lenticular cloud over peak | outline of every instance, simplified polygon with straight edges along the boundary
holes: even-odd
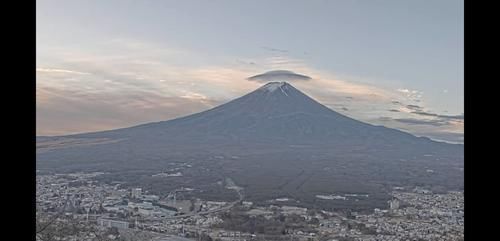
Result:
[[[273,82],[278,81],[282,82],[286,81],[290,82],[297,81],[306,81],[311,80],[311,77],[304,75],[298,74],[294,72],[286,70],[272,70],[274,71],[270,71],[247,78],[247,80],[251,81],[264,82]]]

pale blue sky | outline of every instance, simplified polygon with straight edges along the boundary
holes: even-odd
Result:
[[[384,117],[395,119],[424,119],[429,125],[398,121],[384,124],[416,133],[463,133],[463,118],[449,125],[437,125],[426,115],[417,115],[407,110],[383,112],[394,108],[389,100],[369,101],[368,94],[373,88],[382,90],[379,94],[407,105],[419,105],[421,111],[438,115],[459,115],[463,113],[463,1],[451,0],[421,1],[390,0],[253,1],[127,1],[53,1],[37,0],[37,68],[38,122],[37,133],[42,134],[59,134],[118,127],[162,119],[167,119],[205,109],[250,91],[257,86],[243,78],[273,69],[287,69],[313,77],[309,84],[297,83],[298,88],[335,109],[335,103],[345,106],[351,111],[343,113],[375,124]],[[142,111],[139,118],[118,112],[129,97],[139,95],[142,99],[134,106]],[[155,106],[155,98],[170,98],[176,107],[168,110],[168,105]],[[342,103],[334,97],[353,95],[359,102]],[[109,104],[109,110],[94,109],[88,98],[103,105]],[[86,116],[86,124],[78,123],[77,119],[61,118],[66,115]],[[76,103],[72,105],[57,103],[69,98]],[[60,125],[50,126],[57,115]],[[143,96],[148,94],[152,97],[146,101]],[[363,104],[364,97],[372,106]],[[113,95],[123,102],[117,103]],[[77,96],[84,96],[80,102]],[[185,104],[186,108],[177,107]]]

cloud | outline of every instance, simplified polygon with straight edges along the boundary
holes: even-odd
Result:
[[[237,59],[236,62],[241,64],[248,65],[255,65],[253,66],[257,65],[256,63],[250,60],[249,62],[249,60],[245,60]]]
[[[458,120],[464,120],[464,115],[442,115],[429,112],[419,111],[413,111],[412,114],[418,114],[416,115],[426,116],[435,117],[443,119]]]
[[[379,117],[368,122],[378,124],[380,124],[392,128],[400,129],[418,136],[425,136],[435,140],[457,143],[463,143],[463,120],[447,119],[433,115],[431,116],[425,116],[427,119],[420,119],[408,117],[391,117],[387,116]],[[398,115],[407,115],[407,113],[395,113]]]
[[[464,114],[460,114],[462,115],[438,115],[438,117],[447,119],[460,120],[464,120]]]
[[[290,69],[296,71],[300,71],[305,72],[304,69],[310,69],[305,62],[301,59],[288,57],[286,56],[272,56],[259,61],[262,65],[264,67],[272,69]]]
[[[409,104],[410,105],[406,105],[407,108],[411,110],[415,110],[418,111],[422,110],[422,107],[421,106]]]
[[[409,94],[417,94],[422,93],[422,92],[415,90],[403,89],[401,88],[396,90],[402,93]]]
[[[276,52],[285,53],[290,52],[287,50],[274,48],[270,47],[264,47],[266,46],[262,47],[264,49],[272,52]]]
[[[248,78],[247,79],[247,80],[260,82],[281,81],[286,81],[290,82],[299,81],[306,81],[311,80],[311,77],[304,75],[298,74],[291,71],[285,70],[272,70],[274,71],[269,71],[262,74],[252,76]]]
[[[398,118],[393,120],[402,123],[416,125],[425,125],[440,126],[447,125],[448,123],[438,119],[439,120],[425,120],[421,119],[403,118]]]
[[[399,110],[393,109],[388,110],[391,112],[401,112]]]
[[[73,90],[45,87],[37,88],[37,110],[36,115],[37,135],[57,135],[105,130],[131,126],[143,123],[165,120],[198,112],[204,110],[221,103],[220,101],[209,99],[205,99],[199,100],[194,92],[191,96],[177,97],[170,97],[158,95],[148,91],[130,91],[119,93],[105,91],[90,93],[92,92],[82,93],[86,90]],[[39,99],[46,99],[41,103]]]
[[[406,88],[400,88],[395,91],[397,91],[403,94],[408,100],[412,100],[416,102],[422,102],[423,92],[421,91],[408,89]]]
[[[59,73],[70,74],[74,74],[87,75],[91,73],[89,73],[81,72],[69,70],[62,69],[48,68],[36,68],[37,73],[38,72],[47,73]]]

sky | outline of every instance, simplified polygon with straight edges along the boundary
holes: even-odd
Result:
[[[336,111],[365,122],[395,128],[418,135],[451,142],[463,142],[464,109],[463,0],[420,1],[400,0],[322,0],[303,1],[243,0],[185,1],[154,0],[136,1],[127,0],[87,1],[41,0],[37,2],[36,78],[37,135],[60,135],[120,128],[145,123],[176,118],[211,108],[250,92],[265,83],[258,81],[248,81],[249,77],[275,70],[285,70],[311,77],[309,81],[289,81],[298,89]]]

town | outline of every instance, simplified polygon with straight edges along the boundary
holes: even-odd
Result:
[[[419,187],[408,190],[402,187],[395,187],[392,193],[393,198],[388,204],[388,209],[375,209],[372,213],[342,212],[330,212],[322,210],[311,210],[303,207],[270,205],[266,206],[258,206],[251,202],[245,201],[240,188],[233,184],[228,187],[238,193],[240,198],[233,202],[193,199],[189,200],[177,199],[177,193],[192,191],[188,188],[181,188],[165,194],[152,194],[140,187],[129,189],[121,188],[119,183],[112,185],[96,182],[93,178],[103,173],[72,173],[64,174],[37,175],[36,203],[37,214],[48,219],[56,216],[58,224],[77,222],[82,225],[95,227],[102,230],[115,230],[105,237],[110,240],[117,240],[133,233],[142,232],[149,234],[147,240],[298,240],[459,240],[463,240],[464,220],[464,203],[463,190],[438,194]],[[82,240],[77,236],[64,238],[64,240]],[[78,235],[85,235],[85,232],[78,232]]]

